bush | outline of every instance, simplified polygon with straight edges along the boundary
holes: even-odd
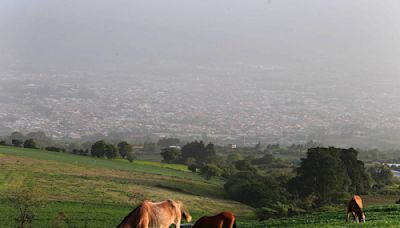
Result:
[[[16,139],[12,139],[12,145],[16,147],[21,147],[23,143],[21,140]]]
[[[213,164],[208,164],[206,165],[200,169],[200,171],[201,175],[205,177],[208,180],[212,178],[210,177],[216,176],[220,176],[223,172],[223,170],[222,170],[215,165]]]
[[[276,204],[268,205],[270,206],[262,207],[257,209],[256,212],[257,217],[261,220],[265,220],[273,218],[287,217],[299,215],[306,213],[306,211],[297,207],[291,206],[293,205],[288,205],[277,202]]]
[[[29,139],[25,141],[23,145],[25,149],[26,148],[37,149],[37,147],[36,143],[33,139]]]
[[[46,147],[45,150],[50,151],[56,152],[60,152],[63,150],[61,148],[55,147]]]
[[[163,158],[163,162],[168,163],[177,163],[180,159],[181,161],[181,151],[177,148],[165,148],[163,149],[162,150],[161,155]]]
[[[195,172],[193,173],[197,172],[197,168],[198,168],[196,164],[192,164],[188,166],[188,169],[193,172]]]
[[[43,206],[43,201],[40,193],[34,190],[30,189],[19,189],[15,191],[10,193],[8,198],[11,204],[16,208],[18,212],[15,216],[15,221],[19,224],[18,227],[31,227],[32,222],[37,218],[37,212],[39,207]]]

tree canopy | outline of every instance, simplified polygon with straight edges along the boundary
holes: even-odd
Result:
[[[302,198],[312,195],[316,197],[315,204],[317,207],[328,203],[336,202],[344,193],[353,193],[361,194],[366,193],[369,189],[369,182],[368,175],[366,174],[363,162],[357,159],[358,152],[354,149],[322,148],[313,148],[308,150],[307,157],[302,159],[300,167],[296,169],[297,176],[289,181],[288,186],[290,192],[297,194]]]
[[[216,158],[216,153],[215,149],[214,144],[210,143],[206,145],[201,141],[195,141],[186,144],[181,148],[182,156],[183,161],[187,164],[187,163],[190,158],[194,158],[198,164],[202,164],[203,165],[208,163],[212,163]]]

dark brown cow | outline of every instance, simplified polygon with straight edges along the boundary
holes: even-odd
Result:
[[[355,220],[356,220],[358,224],[360,222],[365,222],[366,216],[365,218],[365,214],[363,211],[363,205],[361,197],[355,194],[349,202],[348,205],[346,218],[346,222],[348,222],[351,213],[354,221]]]
[[[236,228],[236,219],[233,213],[228,211],[229,212],[223,212],[217,215],[213,216],[206,216],[202,217],[194,224],[193,228]]]

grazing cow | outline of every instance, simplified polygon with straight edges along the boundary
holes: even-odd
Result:
[[[219,214],[214,216],[206,216],[202,217],[194,224],[193,228],[236,228],[236,219],[233,213],[231,212],[223,212]]]
[[[178,201],[168,200],[160,202],[154,203],[146,200],[142,202],[142,203],[123,219],[123,221],[116,228],[169,228],[173,224],[179,228],[181,223],[182,216],[186,221],[191,222],[191,217],[189,213],[185,208],[182,203]]]
[[[356,220],[358,224],[360,222],[365,222],[366,219],[365,214],[363,211],[363,205],[361,197],[355,194],[349,202],[348,205],[346,218],[346,222],[348,222],[351,213],[354,221],[355,220]]]

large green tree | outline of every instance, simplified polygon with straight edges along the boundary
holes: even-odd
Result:
[[[210,177],[217,176],[221,176],[223,172],[224,171],[215,165],[213,164],[208,164],[204,166],[200,169],[200,174],[206,178],[208,180],[212,178]]]
[[[207,145],[204,144],[203,141],[195,141],[185,144],[181,149],[183,161],[187,164],[191,157],[192,158],[196,160],[197,164],[204,165],[208,163],[214,163],[217,157],[216,155],[216,151],[214,145],[210,143]]]
[[[36,143],[34,139],[29,139],[25,141],[23,146],[25,147],[23,148],[29,148],[36,149],[37,147]]]
[[[298,195],[302,198],[313,195],[315,199],[314,205],[318,207],[328,203],[337,202],[345,193],[366,193],[369,189],[369,181],[363,163],[357,159],[357,152],[353,149],[342,149],[330,147],[331,148],[313,148],[308,150],[306,158],[302,159],[300,167],[296,169],[297,176],[289,181],[288,185],[289,191]]]
[[[163,162],[168,163],[176,163],[180,161],[181,159],[181,151],[177,148],[164,148],[161,153],[160,153],[163,158]]]
[[[124,158],[129,154],[127,153],[131,153],[133,152],[133,148],[131,144],[130,144],[125,141],[121,141],[123,142],[118,143],[118,150],[122,158]]]
[[[91,155],[95,157],[104,157],[105,155],[105,150],[106,144],[104,140],[101,140],[96,142],[92,145],[91,150]]]
[[[104,150],[105,148],[104,155],[109,159],[116,159],[114,158],[118,157],[118,151],[117,147],[113,144],[106,144]]]

